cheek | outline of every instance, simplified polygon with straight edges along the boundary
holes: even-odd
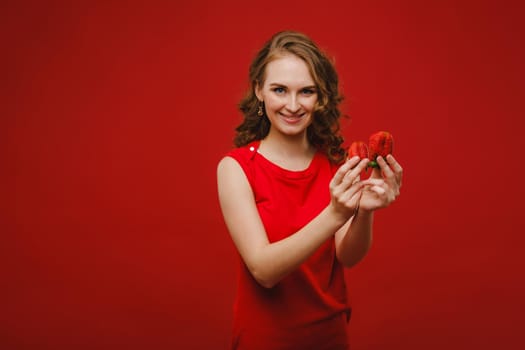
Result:
[[[271,109],[276,109],[281,108],[284,104],[282,100],[274,95],[267,95],[265,98],[265,104],[266,108]]]
[[[313,98],[306,100],[303,105],[304,107],[305,108],[311,111],[313,111],[316,104],[317,100],[316,98]]]

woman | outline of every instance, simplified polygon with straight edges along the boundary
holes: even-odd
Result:
[[[338,78],[334,66],[312,41],[301,33],[287,31],[278,33],[267,42],[252,62],[249,72],[251,87],[240,105],[245,121],[238,127],[235,142],[237,147],[219,162],[217,175],[219,200],[227,228],[242,259],[234,310],[233,349],[348,349],[346,324],[350,316],[343,270],[356,264],[365,256],[371,245],[374,210],[386,207],[397,197],[401,183],[402,168],[392,155],[377,160],[381,170],[375,170],[369,179],[361,180],[359,174],[366,169],[368,159],[346,158],[342,137],[338,134],[340,113],[338,106],[342,99],[338,90]]]

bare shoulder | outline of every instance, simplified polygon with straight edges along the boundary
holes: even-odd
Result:
[[[233,158],[229,156],[224,156],[219,162],[217,168],[217,176],[219,185],[224,182],[228,182],[233,180],[242,182],[248,183],[246,176],[241,166],[238,161]]]
[[[233,158],[229,156],[224,156],[219,162],[217,168],[217,176],[226,175],[233,172],[234,173],[238,171],[242,171],[242,169],[239,163]]]
[[[250,267],[258,248],[268,243],[267,237],[257,209],[253,192],[249,182],[240,164],[232,157],[226,156],[218,162],[217,173],[218,191],[219,201],[223,216],[229,232],[238,250],[246,263],[247,263]]]
[[[240,164],[233,158],[229,156],[226,156],[220,160],[217,167],[217,179],[220,198],[234,196],[245,196],[252,197],[252,192],[247,178]]]

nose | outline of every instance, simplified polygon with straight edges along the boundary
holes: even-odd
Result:
[[[290,96],[287,102],[286,109],[291,113],[296,113],[301,109],[300,104],[298,99],[296,95],[290,94]]]

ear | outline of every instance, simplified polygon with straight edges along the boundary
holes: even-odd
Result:
[[[255,84],[254,88],[254,92],[256,96],[259,101],[263,101],[264,100],[262,94],[262,87],[258,81]]]

